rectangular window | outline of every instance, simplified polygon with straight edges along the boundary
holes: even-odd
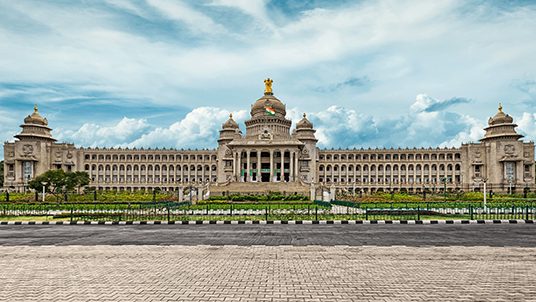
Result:
[[[25,181],[32,179],[33,175],[33,162],[29,161],[25,161],[24,163],[23,161],[23,176]]]
[[[505,178],[506,180],[511,181],[515,180],[515,162],[505,162],[504,164]]]

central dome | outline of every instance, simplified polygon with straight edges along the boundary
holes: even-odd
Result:
[[[271,94],[266,94],[256,101],[251,107],[251,116],[254,117],[267,116],[271,116],[286,117],[286,106],[281,101]]]

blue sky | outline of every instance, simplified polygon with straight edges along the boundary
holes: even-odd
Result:
[[[249,107],[263,92],[263,78],[274,78],[274,93],[286,103],[289,117],[297,121],[305,111],[318,129],[319,146],[325,148],[458,146],[463,142],[478,141],[488,117],[495,114],[498,102],[503,102],[505,111],[513,116],[528,140],[536,139],[536,1],[352,1],[214,0],[123,0],[77,1],[71,0],[29,1],[0,0],[0,135],[3,140],[11,140],[23,118],[32,111],[33,104],[37,103],[59,139],[85,146],[167,147],[180,148],[215,148],[219,128],[231,111],[241,123],[249,116]]]

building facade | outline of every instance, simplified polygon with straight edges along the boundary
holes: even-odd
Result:
[[[157,189],[176,192],[181,198],[185,190],[194,191],[198,199],[209,195],[246,194],[260,194],[269,192],[298,193],[321,199],[327,193],[333,198],[336,192],[365,193],[384,191],[419,193],[424,190],[436,192],[481,190],[485,181],[488,188],[496,192],[517,192],[535,189],[534,166],[534,143],[521,141],[522,136],[516,132],[512,117],[504,113],[500,105],[497,114],[489,119],[485,136],[477,143],[467,143],[458,148],[355,149],[318,149],[314,126],[304,114],[293,130],[291,120],[286,118],[286,105],[273,95],[272,80],[266,79],[264,95],[251,106],[251,117],[245,123],[245,133],[241,132],[239,125],[231,117],[222,124],[216,150],[204,150],[101,148],[86,148],[58,142],[52,137],[48,122],[35,107],[33,113],[25,118],[15,142],[4,143],[4,190],[25,191],[29,180],[50,169],[62,169],[66,171],[86,171],[91,177],[90,187],[100,190],[132,191]]]

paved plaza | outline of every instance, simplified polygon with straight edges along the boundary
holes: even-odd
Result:
[[[246,301],[462,301],[536,301],[536,248],[496,247],[417,247],[283,246],[140,246],[0,246],[0,301]]]

